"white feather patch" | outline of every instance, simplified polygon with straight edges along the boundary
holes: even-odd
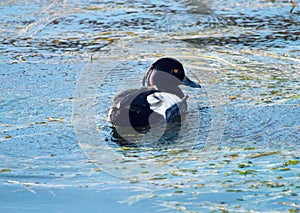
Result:
[[[106,121],[110,122],[111,119],[110,119],[113,109],[111,108],[110,107],[107,118],[106,117]]]
[[[147,100],[150,105],[150,109],[157,113],[161,115],[166,119],[166,113],[167,109],[168,109],[175,104],[177,104],[181,102],[181,99],[177,96],[176,95],[164,92],[156,92],[152,94],[148,96],[147,95]]]

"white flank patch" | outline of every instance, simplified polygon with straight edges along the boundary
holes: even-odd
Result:
[[[164,92],[157,92],[147,96],[147,100],[150,105],[150,109],[157,113],[161,115],[166,119],[166,113],[167,109],[168,109],[175,104],[177,104],[181,102],[181,99],[177,96],[176,95]]]
[[[111,108],[110,107],[107,118],[106,117],[106,121],[110,122],[112,120],[110,119],[113,109]]]

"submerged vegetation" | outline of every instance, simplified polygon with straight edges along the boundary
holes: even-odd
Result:
[[[107,1],[84,1],[80,0],[62,1],[13,1],[7,0],[0,3],[1,20],[0,37],[0,170],[1,212],[18,211],[21,206],[31,211],[33,207],[44,211],[74,209],[78,211],[93,211],[100,206],[105,212],[118,211],[140,212],[141,206],[149,212],[286,212],[300,212],[300,176],[300,130],[300,58],[299,9],[296,1],[242,1],[238,0],[220,1]],[[170,143],[166,140],[165,146],[118,146],[106,118],[113,97],[120,91],[139,87],[144,73],[153,61],[164,56],[176,57],[181,61],[189,74],[200,81],[203,88],[197,92],[182,87],[188,97],[189,113],[185,125],[181,126],[175,142]]]

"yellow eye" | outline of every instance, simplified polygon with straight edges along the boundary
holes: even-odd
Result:
[[[174,69],[173,71],[176,75],[178,73],[178,69]]]

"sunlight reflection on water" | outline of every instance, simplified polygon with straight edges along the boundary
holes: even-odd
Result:
[[[150,1],[90,2],[75,0],[69,1],[4,1],[0,3],[1,20],[0,39],[0,160],[1,211],[24,211],[20,206],[25,205],[28,212],[32,212],[32,207],[27,204],[26,197],[38,208],[47,211],[51,208],[61,210],[81,208],[80,201],[85,200],[89,205],[84,206],[84,210],[99,207],[94,203],[107,203],[106,212],[125,209],[137,213],[141,206],[147,206],[150,212],[191,211],[198,212],[218,210],[239,211],[299,211],[299,129],[300,80],[299,37],[299,11],[296,6],[293,14],[289,14],[290,4],[286,1]],[[112,98],[121,90],[140,87],[143,74],[152,62],[163,56],[173,56],[182,62],[190,75],[197,77],[203,86],[200,92],[183,88],[190,97],[190,120],[195,119],[193,115],[199,115],[198,123],[194,123],[186,129],[199,132],[196,142],[182,150],[169,148],[164,154],[158,151],[130,149],[115,145],[111,139],[109,124],[105,120]],[[134,178],[128,178],[134,184],[107,174],[108,170],[131,172],[127,167],[136,166],[133,162],[144,165],[143,170],[137,170]],[[98,143],[106,143],[101,148],[109,148],[110,152],[97,161],[80,147],[79,143],[94,144],[97,149],[90,149],[96,157],[103,154]],[[92,95],[92,102],[77,108],[85,111],[74,111],[74,106]],[[102,69],[109,74],[101,85],[97,75]],[[149,158],[171,168],[156,166],[154,174]],[[78,87],[79,80],[83,73],[88,73],[87,82]],[[189,139],[189,131],[185,131],[181,141],[184,145]],[[116,168],[112,168],[110,153],[116,155]],[[209,134],[215,140],[207,140]],[[212,126],[212,117],[216,122]],[[17,199],[20,205],[14,204]],[[193,128],[196,124],[200,129]],[[68,199],[67,205],[62,205]]]

